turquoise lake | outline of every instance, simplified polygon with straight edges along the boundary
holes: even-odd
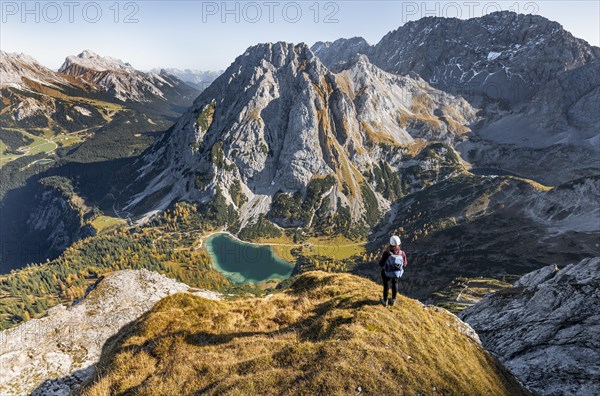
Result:
[[[210,236],[205,243],[206,249],[210,256],[213,266],[227,278],[235,283],[259,283],[270,280],[284,280],[290,276],[294,267],[293,265],[275,255],[270,246],[260,246],[254,245],[237,240],[224,233],[219,233]]]

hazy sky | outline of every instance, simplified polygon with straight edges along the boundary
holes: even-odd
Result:
[[[119,58],[142,70],[158,67],[171,67],[213,70],[225,68],[249,46],[262,42],[277,41],[304,42],[311,45],[316,41],[334,40],[341,37],[363,36],[370,44],[377,43],[383,35],[410,20],[430,15],[467,18],[479,16],[497,10],[512,10],[517,12],[538,14],[560,23],[577,37],[583,38],[593,45],[600,45],[600,5],[598,0],[580,1],[458,1],[450,2],[394,1],[249,1],[232,2],[214,1],[84,1],[26,2],[1,0],[0,49],[11,52],[23,52],[33,56],[43,64],[54,69],[60,66],[67,55],[76,54],[85,49]]]

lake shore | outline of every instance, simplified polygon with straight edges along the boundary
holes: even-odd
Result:
[[[205,248],[210,256],[213,267],[231,281],[240,284],[249,283],[258,284],[274,280],[279,281],[287,279],[292,273],[294,265],[276,255],[272,248],[265,244],[259,244],[243,241],[228,232],[214,232],[205,237]]]

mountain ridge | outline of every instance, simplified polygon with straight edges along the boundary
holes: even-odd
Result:
[[[78,393],[84,395],[126,391],[134,388],[141,394],[149,394],[159,389],[166,393],[191,394],[200,390],[218,395],[227,389],[241,393],[280,394],[292,389],[312,393],[320,390],[332,394],[355,392],[427,392],[431,391],[497,394],[530,394],[490,355],[483,351],[468,326],[447,312],[401,297],[398,306],[391,309],[382,308],[373,298],[380,290],[374,283],[351,275],[310,272],[297,278],[284,291],[262,298],[241,299],[233,301],[212,301],[179,293],[160,301],[148,312],[122,329],[104,345],[96,376]],[[448,364],[447,357],[461,354],[463,365]],[[235,379],[222,377],[223,370],[236,372]],[[118,373],[127,366],[128,382]],[[168,365],[156,365],[154,359],[169,361]],[[181,354],[187,356],[188,363],[181,360]],[[339,366],[342,355],[347,364]],[[189,370],[180,371],[184,363]],[[248,315],[254,316],[251,320],[243,319]],[[445,374],[439,376],[438,366]]]
[[[575,38],[558,23],[537,15],[525,15],[506,10],[471,19],[435,17],[425,17],[415,21],[410,21],[385,35],[378,43],[368,47],[355,44],[359,38],[337,40],[337,45],[325,46],[318,42],[314,48],[326,59],[345,59],[356,54],[346,48],[354,46],[372,59],[373,63],[387,71],[399,74],[416,72],[423,78],[447,91],[467,96],[470,101],[476,100],[480,89],[486,87],[487,80],[492,76],[487,88],[501,88],[499,92],[487,92],[488,96],[502,98],[515,104],[531,98],[533,85],[548,81],[556,76],[558,72],[572,69],[600,56],[600,48],[590,45],[582,39]],[[536,62],[533,69],[521,70],[520,66],[526,66],[543,56],[553,63]],[[556,53],[555,47],[571,48],[572,52]],[[547,51],[542,44],[550,36],[552,40]],[[492,77],[495,73],[501,72],[508,67],[512,71]],[[446,43],[442,48],[436,44],[436,40]],[[339,52],[336,57],[328,51]],[[474,73],[467,71],[473,66]]]
[[[167,73],[158,74],[151,72],[147,73],[134,69],[130,64],[111,57],[103,57],[86,49],[77,56],[68,56],[57,72],[94,85],[98,89],[123,102],[149,102],[157,99],[166,101],[168,100],[176,104],[181,101],[176,94],[178,90],[183,92],[185,84],[177,78]],[[190,86],[189,91],[193,91]]]

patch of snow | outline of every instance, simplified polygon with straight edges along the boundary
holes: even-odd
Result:
[[[488,53],[487,58],[488,61],[492,61],[498,58],[502,53],[500,52],[494,52],[492,51]]]

